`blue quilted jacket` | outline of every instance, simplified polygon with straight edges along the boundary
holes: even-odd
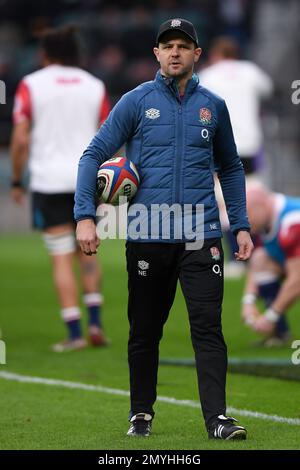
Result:
[[[243,166],[237,153],[228,112],[225,101],[199,85],[198,77],[194,74],[192,79],[188,82],[184,96],[180,98],[175,81],[164,77],[158,72],[154,81],[146,82],[124,95],[115,106],[107,119],[83,154],[79,163],[77,187],[75,197],[75,217],[77,221],[88,218],[95,218],[95,191],[96,177],[99,165],[114,155],[126,143],[126,155],[137,167],[142,182],[132,204],[140,203],[150,209],[151,205],[171,204],[188,205],[195,211],[199,204],[204,204],[204,238],[213,238],[222,236],[217,205],[214,192],[214,171],[217,171],[227,208],[231,229],[235,233],[241,229],[250,230],[246,212],[244,176]],[[153,239],[149,239],[150,224],[145,223],[139,241],[170,242],[186,241],[183,235],[181,240],[174,238],[173,232],[166,238],[162,231]],[[134,215],[129,207],[129,219]],[[174,218],[181,216],[175,213]]]

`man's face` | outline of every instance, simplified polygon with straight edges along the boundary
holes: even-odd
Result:
[[[191,75],[195,64],[198,61],[202,51],[200,48],[196,48],[193,42],[188,39],[186,35],[180,32],[174,35],[175,31],[171,34],[166,37],[163,37],[163,42],[159,42],[159,47],[154,47],[154,53],[161,67],[162,74],[167,77],[175,78],[179,79]]]

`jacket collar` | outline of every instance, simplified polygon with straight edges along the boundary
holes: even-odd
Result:
[[[173,93],[175,93],[179,98],[178,91],[178,90],[175,78],[170,78],[162,76],[160,70],[156,73],[155,82],[160,88],[164,89],[168,89]],[[185,95],[190,95],[192,94],[199,83],[199,78],[197,74],[193,72],[192,78],[188,81],[185,92]]]

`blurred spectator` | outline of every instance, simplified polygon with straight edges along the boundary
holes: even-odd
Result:
[[[150,77],[152,78],[155,74],[158,69],[157,63],[154,59],[147,57],[149,58],[141,58],[137,60],[133,61],[128,65],[125,76],[126,80],[129,86],[129,90],[135,87],[142,81],[148,81]]]
[[[144,6],[140,6],[131,10],[128,20],[127,27],[122,36],[122,45],[129,53],[131,58],[136,58],[145,57],[145,51],[150,50],[155,44],[155,34],[156,30],[153,24],[151,14]]]
[[[102,79],[106,84],[107,82],[110,96],[113,102],[117,101],[118,97],[123,93],[127,91],[129,86],[124,78],[125,58],[124,52],[118,44],[111,44],[103,48],[98,55],[93,58],[89,65],[89,70],[96,76]]]
[[[243,45],[248,41],[251,25],[251,14],[255,8],[255,2],[247,0],[219,0],[219,8],[220,16],[222,24],[222,29],[221,34],[230,36]]]

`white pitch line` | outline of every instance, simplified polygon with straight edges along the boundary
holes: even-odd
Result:
[[[69,381],[28,376],[2,371],[0,374],[0,378],[11,381],[14,381],[24,383],[29,383],[62,387],[70,389],[78,389],[87,391],[91,391],[113,395],[124,396],[129,397],[129,392],[124,390],[105,387],[97,385],[93,385]],[[242,409],[238,409],[233,407],[228,407],[227,412],[239,415],[273,422],[276,422],[293,425],[300,425],[300,419],[294,418],[290,418]],[[181,400],[171,397],[158,396],[156,401],[158,401],[173,405],[194,408],[201,408],[198,402],[190,400]]]

